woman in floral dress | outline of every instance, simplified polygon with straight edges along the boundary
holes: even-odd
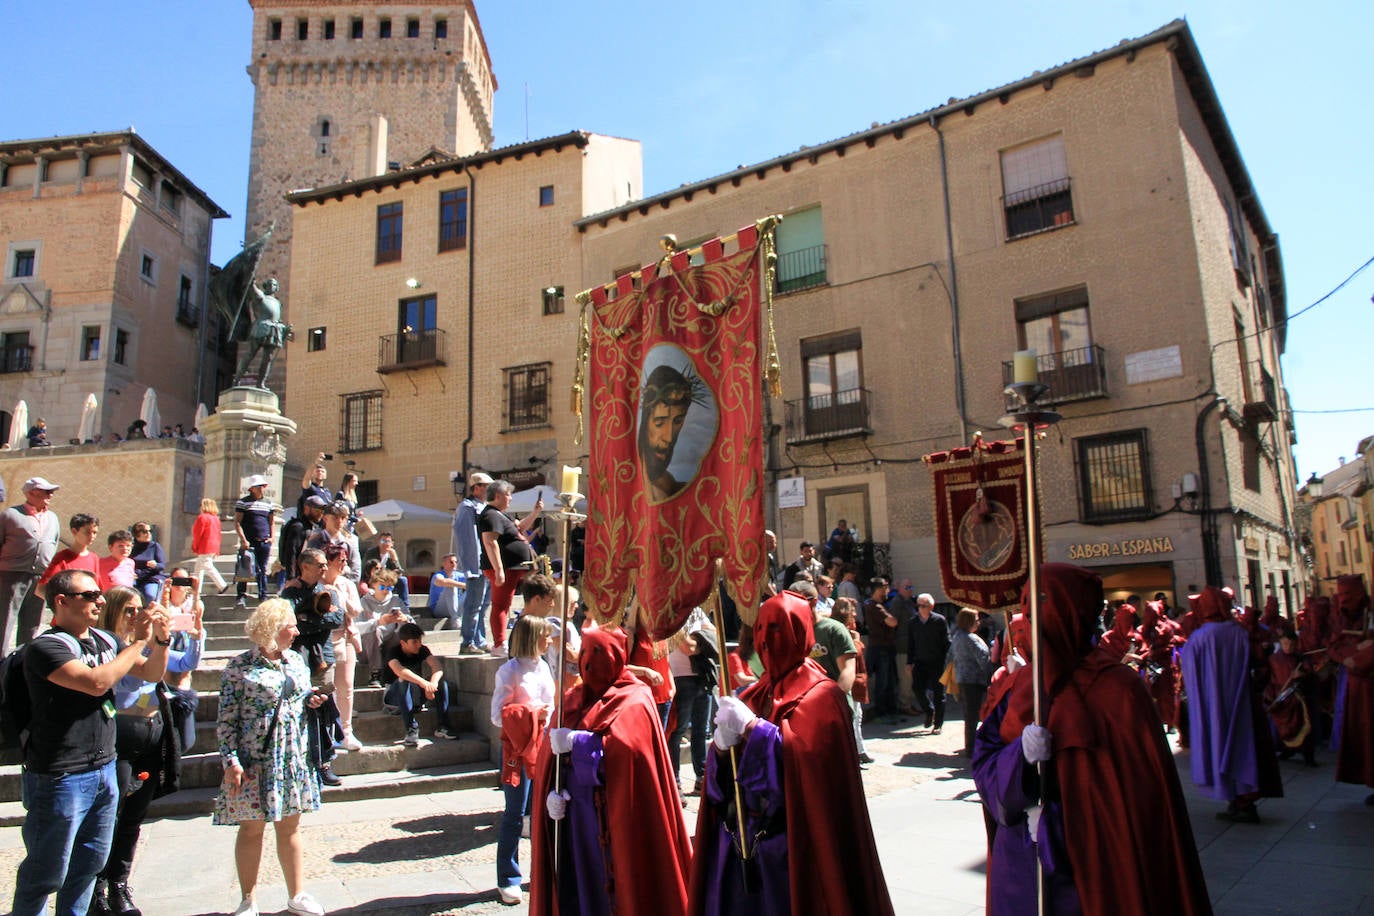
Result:
[[[325,695],[312,692],[309,672],[303,658],[289,648],[297,633],[293,608],[283,599],[267,599],[254,610],[244,627],[255,646],[229,662],[222,678],[217,735],[225,773],[213,815],[213,824],[239,825],[235,849],[237,870],[243,898],[234,916],[258,916],[255,894],[266,822],[274,823],[278,856],[290,897],[287,912],[304,916],[324,916],[322,906],[303,889],[304,866],[298,830],[300,815],[320,807],[321,787],[318,771],[309,763],[303,722],[305,706],[323,703]]]

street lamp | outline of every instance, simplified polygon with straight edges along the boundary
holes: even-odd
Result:
[[[1314,501],[1320,500],[1324,492],[1324,480],[1313,472],[1304,486],[1304,488],[1311,499]]]

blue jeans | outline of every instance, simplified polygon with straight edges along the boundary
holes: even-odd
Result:
[[[870,714],[875,717],[896,713],[897,708],[897,686],[896,651],[894,647],[868,646],[866,652],[866,663],[869,676],[870,698]]]
[[[485,625],[484,621],[485,611],[490,603],[490,591],[486,576],[479,575],[475,577],[466,577],[467,586],[464,593],[462,606],[461,637],[463,646],[475,645],[480,647],[486,642]]]
[[[705,774],[707,729],[711,718],[713,695],[703,684],[700,676],[682,676],[675,678],[677,714],[676,724],[668,743],[669,758],[675,777],[678,773],[682,738],[690,732],[690,743],[692,767],[697,780],[702,780]]]
[[[272,545],[270,541],[251,543],[255,564],[255,573],[259,602],[267,597],[268,560],[270,556]],[[245,598],[247,593],[247,582],[238,582],[236,592],[237,598]]]
[[[423,688],[417,685],[398,679],[386,688],[384,703],[397,709],[407,729],[415,726],[415,710],[426,701]],[[440,680],[436,688],[435,699],[429,703],[438,716],[438,727],[449,728],[448,718],[449,700],[447,684],[444,680]]]
[[[27,855],[18,868],[12,912],[16,916],[46,916],[48,896],[56,893],[56,916],[83,916],[87,913],[96,876],[105,865],[115,825],[118,797],[116,763],[113,759],[103,767],[83,773],[54,776],[24,772],[22,776],[23,802],[27,815],[21,831]]]
[[[532,781],[525,773],[519,786],[511,786],[503,781],[501,785],[505,801],[505,807],[499,827],[496,858],[498,887],[519,887],[522,882],[522,876],[518,859],[518,851],[523,819],[529,810]]]

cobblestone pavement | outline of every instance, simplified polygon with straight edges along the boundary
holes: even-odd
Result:
[[[301,829],[308,887],[334,916],[367,913],[376,916],[434,916],[438,914],[520,913],[525,907],[505,907],[497,901],[494,891],[495,842],[502,803],[501,792],[493,788],[334,804],[302,819]],[[147,824],[130,885],[145,916],[198,916],[231,912],[239,900],[233,864],[234,829],[211,827],[208,816],[156,820]],[[962,742],[962,724],[953,720],[940,736],[927,735],[914,717],[867,723],[868,750],[877,762],[862,774],[870,800],[951,773],[964,763],[955,753]],[[0,901],[12,896],[15,870],[24,853],[18,827],[0,830]],[[265,914],[286,904],[270,832],[265,844],[259,900]],[[698,799],[687,797],[688,832],[694,829]],[[693,776],[690,765],[683,766],[683,786],[690,786]],[[520,860],[528,868],[528,841],[521,842]]]

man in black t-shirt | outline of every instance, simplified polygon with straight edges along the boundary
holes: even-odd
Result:
[[[55,892],[57,913],[86,912],[98,872],[104,867],[112,838],[118,802],[116,767],[114,685],[127,674],[152,682],[164,677],[170,640],[169,619],[159,608],[135,613],[131,643],[126,646],[117,636],[93,628],[105,605],[95,577],[80,569],[58,572],[47,584],[47,601],[53,613],[53,627],[24,648],[23,671],[31,705],[30,733],[24,748],[23,794],[27,813],[22,833],[27,855],[17,871],[12,911],[17,916],[35,916],[47,912],[47,898]]]
[[[492,655],[505,656],[506,623],[512,599],[521,578],[528,570],[534,557],[532,549],[520,532],[530,529],[543,510],[542,496],[538,498],[532,512],[517,525],[506,514],[514,488],[507,480],[497,480],[487,486],[487,505],[477,517],[477,526],[481,547],[481,567],[491,586],[491,635],[494,645]]]
[[[416,623],[404,623],[398,629],[399,643],[386,654],[387,663],[383,676],[387,686],[384,702],[388,711],[401,715],[406,727],[405,746],[417,746],[419,738],[415,714],[421,705],[428,703],[437,716],[437,724],[434,733],[435,739],[453,739],[457,737],[448,727],[449,692],[443,677],[442,660],[434,656],[429,648],[423,645],[423,631]]]

